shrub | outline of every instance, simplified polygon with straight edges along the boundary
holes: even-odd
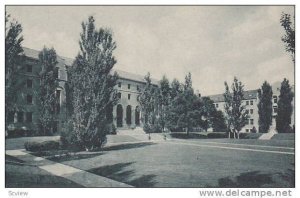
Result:
[[[61,133],[60,139],[63,147],[68,147],[75,146],[77,143],[75,135],[73,131],[73,124],[71,120],[68,121],[64,123],[62,128]]]
[[[59,149],[60,145],[58,141],[45,141],[40,143],[38,142],[25,142],[24,146],[27,151],[36,152],[47,151],[51,150],[55,150]]]
[[[228,136],[228,134],[223,132],[211,132],[213,133],[208,133],[207,136],[207,138],[227,138]]]

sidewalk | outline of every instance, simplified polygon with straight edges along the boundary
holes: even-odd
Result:
[[[25,163],[33,165],[38,167],[56,176],[59,176],[65,178],[81,185],[85,187],[101,187],[103,188],[108,187],[116,187],[120,188],[127,187],[134,187],[105,177],[100,176],[69,166],[51,161],[41,157],[37,157],[32,155],[25,152],[23,148],[18,150],[6,150],[6,154],[17,158],[21,160]]]

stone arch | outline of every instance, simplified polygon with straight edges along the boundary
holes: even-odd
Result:
[[[135,111],[135,125],[138,126],[140,125],[140,110],[139,106],[136,106]]]
[[[132,123],[132,115],[131,117],[132,110],[130,105],[128,105],[126,109],[126,123],[127,125],[131,125]]]
[[[121,104],[118,104],[117,107],[116,111],[117,119],[117,127],[122,127],[123,125],[123,108]]]

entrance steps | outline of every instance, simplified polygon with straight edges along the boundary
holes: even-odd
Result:
[[[266,133],[260,136],[259,139],[260,140],[269,140],[277,133],[271,132],[267,133]]]
[[[119,130],[117,131],[117,135],[121,135],[130,136],[141,141],[146,141],[150,140],[155,141],[159,141],[164,139],[164,135],[161,133],[151,133],[150,135],[146,133],[144,132],[143,128],[139,127],[134,128],[136,129],[129,129]],[[149,137],[150,136],[150,139]]]

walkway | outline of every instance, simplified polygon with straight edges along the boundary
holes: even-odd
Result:
[[[104,177],[93,174],[70,166],[54,162],[41,157],[37,157],[33,155],[27,153],[22,149],[18,149],[20,150],[6,150],[6,154],[17,158],[21,160],[25,163],[33,165],[38,167],[56,176],[64,177],[65,178],[86,187],[116,187],[120,188],[127,187],[133,187],[124,183],[120,182]]]

